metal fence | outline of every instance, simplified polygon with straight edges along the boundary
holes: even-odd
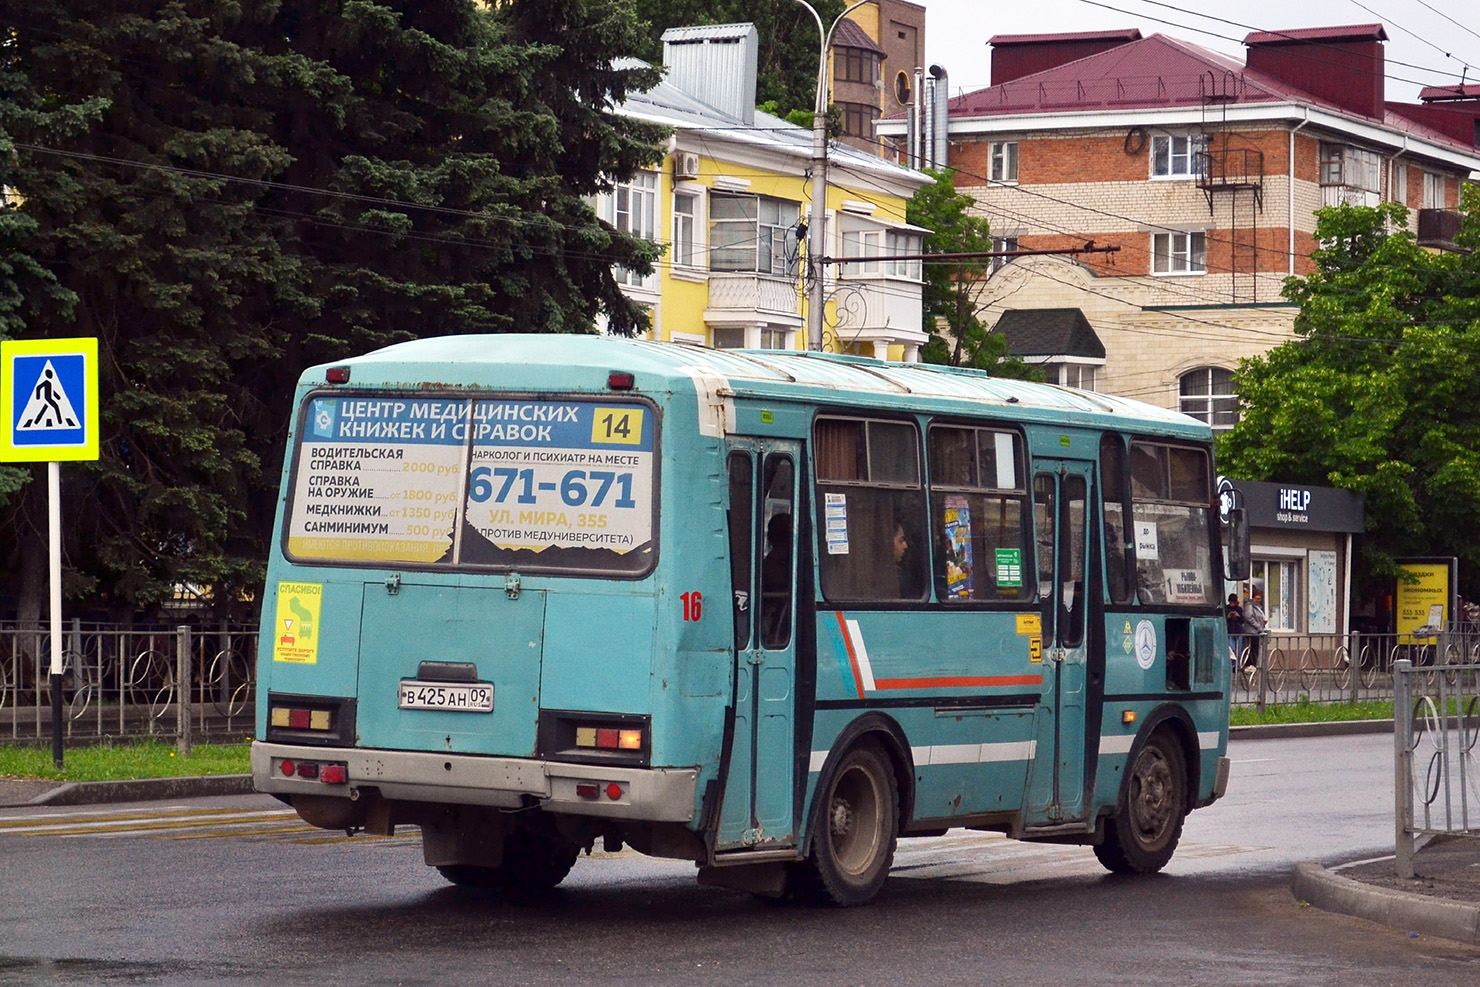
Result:
[[[1422,666],[1401,658],[1394,667],[1395,821],[1396,871],[1400,877],[1414,878],[1413,857],[1420,836],[1454,835],[1480,838],[1480,766],[1476,760],[1476,741],[1480,734],[1480,661],[1472,660],[1480,651],[1480,633],[1449,632],[1439,636],[1440,654],[1471,655],[1471,661]]]
[[[1455,630],[1425,638],[1393,634],[1306,635],[1262,635],[1256,643],[1245,635],[1229,653],[1234,665],[1232,699],[1235,704],[1263,707],[1270,704],[1353,702],[1394,698],[1394,666],[1405,659],[1422,674],[1480,661],[1480,633],[1470,634]]]
[[[152,737],[189,743],[190,738],[239,739],[251,733],[254,713],[257,628],[222,624],[210,629],[182,625],[166,628],[87,623],[73,619],[64,632],[62,694],[65,737],[88,740]],[[0,625],[0,741],[37,742],[51,737],[50,636],[47,630]]]

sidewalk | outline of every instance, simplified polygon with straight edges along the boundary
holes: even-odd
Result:
[[[126,781],[69,783],[33,780],[0,779],[0,808],[31,806],[70,806],[248,794],[253,792],[250,775],[224,775],[220,776],[141,779]]]

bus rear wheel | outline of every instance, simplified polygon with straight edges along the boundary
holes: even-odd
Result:
[[[1171,858],[1180,838],[1187,807],[1186,769],[1180,750],[1166,732],[1158,732],[1147,740],[1133,759],[1116,813],[1107,823],[1103,842],[1093,848],[1097,857],[1110,872],[1150,874],[1161,870]]]
[[[552,824],[519,827],[507,834],[504,840],[502,863],[496,867],[464,864],[444,865],[437,868],[444,878],[454,885],[482,890],[506,890],[526,892],[548,891],[559,885],[571,870],[581,850],[578,846],[561,835]]]
[[[886,756],[871,742],[852,748],[839,762],[821,795],[811,852],[795,874],[799,896],[820,903],[842,906],[858,906],[870,900],[882,886],[892,864],[898,833],[898,796],[895,778]]]

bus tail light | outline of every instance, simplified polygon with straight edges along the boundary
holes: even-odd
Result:
[[[576,747],[588,749],[638,751],[644,748],[643,730],[606,727],[581,726],[576,728]]]
[[[337,366],[328,368],[325,374],[326,382],[332,384],[344,384],[350,382],[351,372],[351,368],[347,366]]]
[[[611,391],[625,391],[633,389],[635,382],[635,377],[633,373],[620,371],[610,371],[608,377],[608,386]]]
[[[654,742],[650,718],[643,714],[545,709],[540,711],[538,731],[538,750],[541,757],[576,763],[599,764],[619,764],[632,767],[648,767]]]
[[[295,761],[291,759],[283,759],[278,764],[278,771],[285,777],[295,777],[305,780],[317,780],[326,784],[347,784],[347,765],[343,763],[322,763],[310,761]]]

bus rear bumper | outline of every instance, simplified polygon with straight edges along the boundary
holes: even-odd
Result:
[[[278,796],[310,795],[359,799],[365,790],[376,790],[381,798],[393,801],[479,805],[508,809],[525,807],[533,797],[549,812],[646,821],[689,823],[694,817],[698,769],[689,768],[634,768],[488,756],[289,745],[257,741],[252,744],[251,765],[255,789]],[[322,769],[324,765],[345,765],[347,777],[343,783],[326,783],[320,778],[302,778],[298,766],[306,763]],[[283,761],[294,762],[293,775],[283,772]]]

